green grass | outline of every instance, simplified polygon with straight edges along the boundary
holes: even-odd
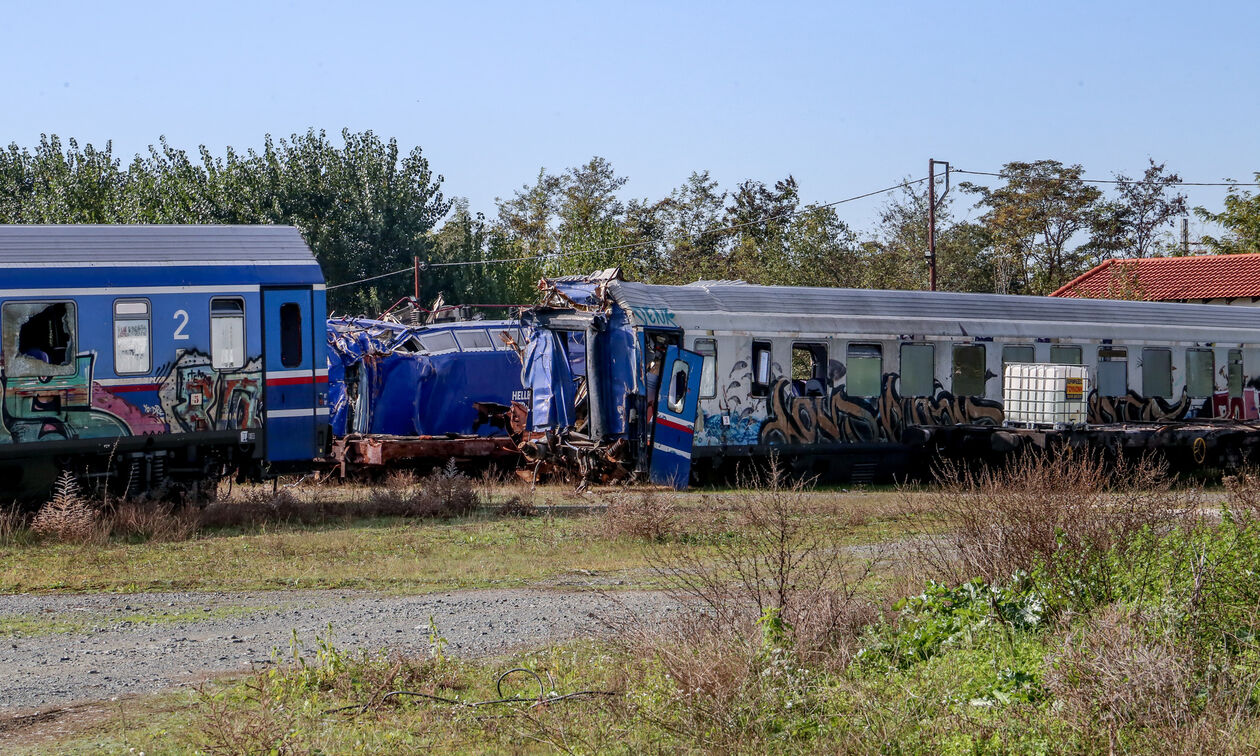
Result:
[[[269,525],[258,528],[208,531],[189,540],[169,542],[113,540],[107,543],[68,544],[40,541],[0,545],[0,594],[70,592],[146,592],[172,590],[358,589],[402,593],[456,589],[602,583],[615,587],[652,587],[643,540],[607,533],[597,511],[563,514],[523,518],[494,516],[490,507],[482,515],[456,520],[371,519],[311,526]],[[820,493],[809,496],[817,505],[817,521],[844,527],[853,545],[893,538],[912,521],[902,514],[901,498],[896,494]],[[689,493],[668,498],[677,515],[676,532],[658,547],[669,549],[671,539],[688,542],[738,531],[738,523],[727,523],[730,513],[721,495]],[[336,496],[351,495],[354,489],[333,489]]]

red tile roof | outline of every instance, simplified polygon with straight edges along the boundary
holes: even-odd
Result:
[[[1108,260],[1074,279],[1049,295],[1059,297],[1134,298],[1157,301],[1260,297],[1260,253]]]

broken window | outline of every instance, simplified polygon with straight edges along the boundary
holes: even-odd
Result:
[[[827,367],[827,348],[825,344],[796,342],[792,346],[792,380],[795,388],[800,395],[824,395]]]
[[[75,342],[77,309],[73,301],[49,303],[9,302],[3,305],[3,341],[6,372],[14,377],[46,377],[75,374]]]
[[[116,375],[149,373],[151,367],[151,349],[150,306],[148,300],[116,300],[114,304],[114,367]]]
[[[716,343],[714,339],[697,339],[694,344],[694,351],[703,357],[699,398],[712,398],[716,396]]]
[[[847,376],[845,391],[849,396],[864,397],[874,397],[879,395],[882,373],[882,349],[880,344],[870,344],[850,343],[847,348],[846,370]]]
[[[1164,348],[1143,348],[1142,353],[1142,375],[1143,395],[1148,397],[1155,396],[1170,399],[1172,395],[1172,367],[1171,350]]]
[[[672,376],[667,405],[670,411],[677,413],[683,413],[689,382],[690,365],[681,359],[676,359],[673,364],[671,372]]]
[[[1105,345],[1098,349],[1098,390],[1100,395],[1116,397],[1124,396],[1127,392],[1127,348]]]
[[[586,364],[586,347],[585,332],[579,331],[564,331],[562,341],[563,349],[567,359],[570,371],[575,380],[586,375],[587,371]]]
[[[925,397],[934,395],[934,345],[908,343],[900,345],[900,381],[901,393],[905,396]]]
[[[986,364],[986,350],[983,344],[958,344],[953,347],[952,393],[956,396],[984,396],[987,375]]]
[[[750,396],[757,397],[764,397],[769,395],[769,391],[771,379],[771,366],[772,362],[771,345],[769,341],[752,341],[752,364],[753,372]]]
[[[234,298],[230,299],[217,298],[211,300],[211,332],[210,341],[212,366],[216,369],[237,369],[245,365],[245,321],[243,300]]]
[[[1186,353],[1186,361],[1187,365],[1186,382],[1187,391],[1192,398],[1199,398],[1211,396],[1214,392],[1214,352],[1210,349],[1188,349]]]

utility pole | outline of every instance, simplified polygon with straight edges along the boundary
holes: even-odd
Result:
[[[939,203],[943,201],[950,188],[949,177],[949,162],[929,159],[929,178],[928,205],[929,219],[927,260],[929,268],[929,283],[931,291],[937,291],[936,238],[936,211]],[[937,164],[945,166],[945,187],[939,199],[935,195],[935,172]]]
[[[413,264],[414,268],[413,273],[415,307],[419,308],[419,283],[420,265],[418,256],[413,256]]]
[[[1183,254],[1187,256],[1190,254],[1189,245],[1190,247],[1189,236],[1188,216],[1181,219],[1181,237]]]

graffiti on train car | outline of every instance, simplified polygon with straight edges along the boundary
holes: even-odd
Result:
[[[1178,402],[1172,402],[1156,396],[1144,397],[1131,390],[1122,396],[1102,396],[1095,388],[1088,396],[1089,422],[1095,424],[1126,422],[1151,422],[1179,420],[1187,416],[1193,402],[1184,388]]]
[[[845,442],[853,443],[899,441],[908,426],[967,424],[989,426],[1000,426],[1004,418],[1001,402],[980,397],[957,396],[936,384],[937,392],[932,396],[903,397],[898,390],[899,375],[894,372],[882,375],[880,396],[876,398],[848,396],[844,384],[837,385],[821,396],[794,396],[791,381],[782,377],[776,381],[769,397],[767,418],[760,428],[759,441],[767,444]]]
[[[152,378],[95,380],[96,352],[78,352],[74,358],[75,370],[69,374],[39,377],[0,376],[0,408],[0,443],[82,439],[251,428],[261,426],[262,369],[260,356],[249,359],[243,367],[227,372],[214,369],[208,354],[193,349],[180,351],[176,361],[159,367]]]

